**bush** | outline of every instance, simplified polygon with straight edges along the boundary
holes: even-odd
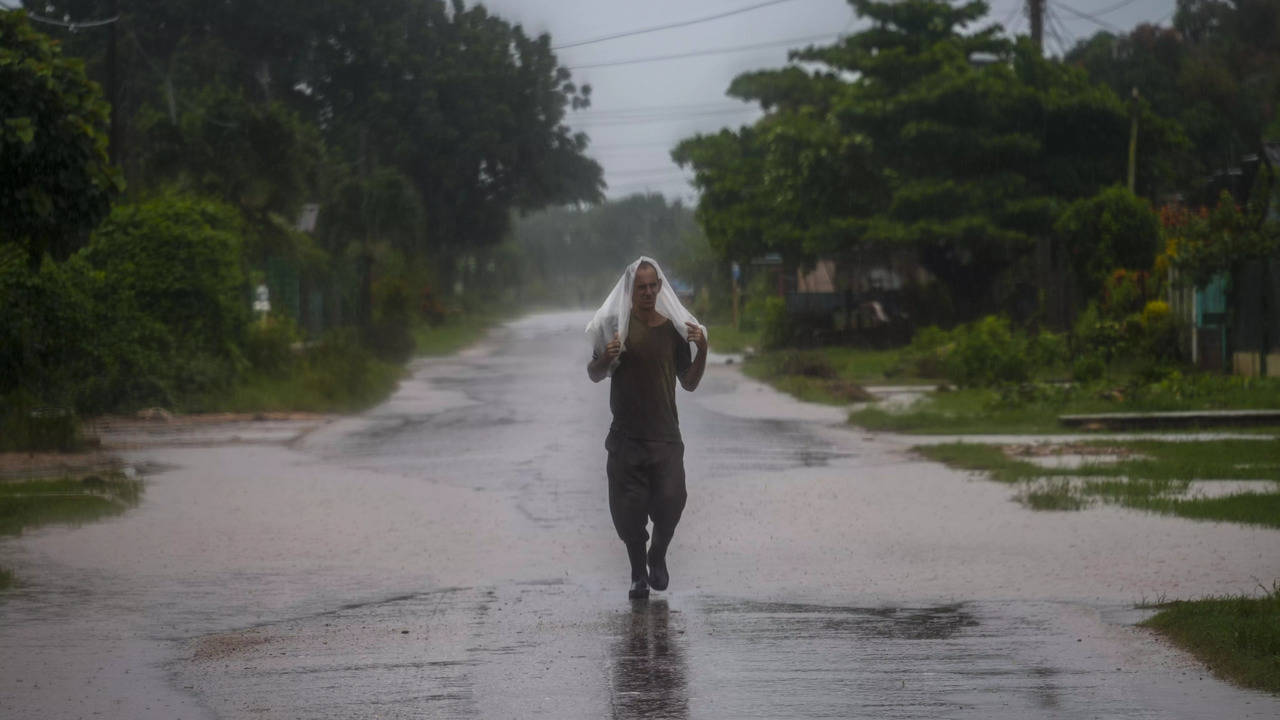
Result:
[[[268,377],[279,377],[290,371],[295,365],[294,345],[300,338],[300,334],[294,322],[288,316],[270,315],[253,324],[247,330],[244,346],[244,356],[254,370]]]
[[[890,370],[885,373],[889,376],[906,376],[922,378],[940,378],[944,376],[944,360],[952,345],[952,339],[949,333],[935,326],[928,326],[917,331],[913,337],[910,344],[899,353],[898,360]]]
[[[771,296],[765,300],[763,322],[761,336],[761,344],[764,349],[774,349],[784,347],[790,344],[792,339],[790,322],[784,298]]]
[[[1024,382],[1030,378],[1034,368],[1056,365],[1066,353],[1066,341],[1061,335],[1045,332],[1030,337],[1013,329],[1007,317],[989,316],[946,332],[936,327],[926,327],[917,332],[910,345],[901,352],[897,362],[887,375],[907,375],[925,378],[944,378],[959,386],[972,387]]]

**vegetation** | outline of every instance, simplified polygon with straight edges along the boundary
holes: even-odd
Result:
[[[601,198],[601,168],[585,155],[588,139],[566,127],[566,113],[589,104],[590,87],[576,85],[554,57],[548,35],[533,37],[481,7],[440,0],[396,0],[323,6],[292,1],[248,14],[185,0],[174,3],[134,3],[120,9],[117,97],[105,99],[90,78],[105,78],[105,34],[45,27],[56,39],[35,31],[22,11],[0,11],[0,106],[6,119],[0,135],[0,361],[0,415],[7,447],[50,446],[41,420],[158,405],[174,409],[348,409],[365,406],[394,386],[398,365],[419,346],[453,347],[452,329],[430,330],[450,315],[517,298],[487,289],[513,286],[515,269],[501,247],[513,212]],[[110,3],[94,0],[27,2],[45,16],[78,18],[114,15]],[[115,101],[114,153],[123,171],[107,163],[107,110]],[[254,317],[249,306],[262,286],[269,289],[272,310]],[[320,210],[307,234],[294,228],[308,202]],[[130,192],[114,206],[126,175]]]
[[[76,525],[119,514],[139,503],[143,488],[142,482],[117,471],[79,478],[41,479],[37,480],[0,482],[0,536],[21,534],[24,530],[48,524],[69,524]]]
[[[898,410],[867,408],[851,412],[850,422],[869,429],[924,434],[1023,434],[1063,432],[1063,428],[1057,419],[1059,415],[1116,412],[1151,412],[1232,409],[1273,409],[1280,406],[1280,379],[1225,376],[1207,373],[1183,374],[1174,372],[1162,378],[1151,380],[1136,376],[1125,382],[1097,381],[1077,384],[1029,383],[991,388],[976,388],[931,392],[908,407]]]
[[[849,0],[857,14],[872,24],[834,45],[794,51],[791,57],[809,64],[743,74],[730,85],[729,95],[759,103],[767,113],[752,126],[687,139],[672,152],[676,161],[693,169],[702,197],[697,214],[714,248],[724,257],[742,261],[771,250],[794,262],[858,248],[910,249],[949,292],[962,319],[1001,307],[1013,297],[1016,276],[1037,238],[1049,236],[1063,205],[1093,195],[1121,180],[1130,121],[1127,109],[1116,94],[1075,67],[1045,59],[1029,42],[1008,40],[997,25],[977,26],[989,8],[982,2]],[[1143,104],[1139,148],[1156,155],[1183,142],[1179,128],[1154,116]],[[1156,165],[1145,162],[1139,169],[1143,190],[1157,186]]]
[[[55,41],[31,28],[23,12],[0,12],[0,141],[0,242],[12,242],[22,249],[23,258],[37,267],[45,252],[62,259],[82,244],[88,233],[109,210],[112,199],[124,186],[122,174],[107,161],[107,106],[97,86],[87,79],[82,61],[63,55]]]
[[[1196,656],[1218,676],[1246,687],[1280,694],[1280,589],[1274,586],[1261,597],[1226,597],[1164,603],[1158,606],[1161,611],[1141,624],[1157,631]]]
[[[958,443],[916,447],[917,453],[959,469],[986,472],[994,480],[1021,485],[1020,499],[1035,510],[1076,510],[1098,501],[1194,519],[1229,521],[1280,528],[1280,440],[1265,438],[1256,440],[1090,442],[1052,450],[1094,458],[1077,467],[1043,467],[1017,454],[1020,450],[1033,455],[1037,446],[1010,449],[990,445]],[[1205,481],[1238,480],[1258,481],[1258,491],[1210,498],[1185,495],[1192,480]]]

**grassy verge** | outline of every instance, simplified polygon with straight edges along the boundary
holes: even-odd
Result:
[[[707,327],[708,342],[710,351],[720,353],[740,353],[745,351],[749,348],[758,349],[760,345],[760,333],[756,331],[743,331],[735,328],[731,325],[711,325]]]
[[[118,472],[109,472],[77,478],[44,479],[0,482],[0,535],[20,535],[24,530],[50,524],[65,524],[78,525],[119,514],[137,505],[141,499],[142,482]]]
[[[1280,588],[1273,587],[1272,591],[1260,598],[1235,597],[1172,602],[1160,605],[1161,611],[1142,624],[1157,631],[1201,660],[1218,676],[1243,686],[1280,694]]]
[[[402,365],[380,359],[361,346],[353,335],[336,335],[310,349],[276,372],[268,373],[252,371],[245,376],[228,392],[205,398],[184,409],[190,411],[265,412],[355,412],[372,406],[388,397],[395,389],[404,372]],[[412,330],[413,351],[417,356],[436,356],[450,354],[478,340],[498,319],[498,315],[480,314],[453,318],[438,326],[418,326]]]
[[[416,354],[428,356],[446,355],[456,352],[480,339],[484,334],[498,322],[498,316],[491,314],[477,314],[463,317],[457,316],[437,326],[422,325],[415,328],[413,334]]]
[[[51,524],[67,524],[75,526],[120,514],[140,503],[143,486],[140,480],[130,478],[119,472],[107,472],[84,477],[11,481],[0,481],[0,536],[17,536],[30,529]],[[0,568],[0,590],[14,586],[18,580],[10,569]]]
[[[1040,510],[1073,510],[1101,502],[1196,519],[1236,522],[1280,528],[1280,439],[1177,442],[1157,441],[1093,442],[1059,447],[1062,453],[1099,458],[1076,467],[1045,467],[1009,453],[1008,449],[990,445],[958,443],[916,447],[916,452],[957,469],[986,472],[994,480],[1022,485],[1018,497],[1026,506]],[[1210,498],[1186,496],[1190,481],[1257,480],[1258,491]],[[1024,452],[1038,451],[1037,446],[1025,446]]]
[[[1177,376],[1153,383],[1130,382],[1119,386],[1104,382],[1075,385],[1031,384],[1001,388],[970,388],[945,392],[931,392],[907,408],[895,410],[868,407],[850,414],[850,422],[868,429],[919,434],[1020,434],[1064,432],[1057,420],[1059,415],[1117,412],[1149,412],[1232,409],[1280,409],[1280,379],[1229,377],[1214,375]]]

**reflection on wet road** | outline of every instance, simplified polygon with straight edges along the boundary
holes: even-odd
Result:
[[[1233,690],[1131,626],[1135,600],[1248,591],[1280,558],[1280,533],[1106,508],[1085,513],[1036,515],[1009,500],[1009,489],[915,459],[897,444],[835,426],[841,413],[790,406],[726,367],[711,367],[696,396],[679,395],[691,497],[670,555],[671,591],[634,605],[626,600],[627,562],[608,518],[603,477],[609,387],[586,381],[581,314],[534,316],[499,330],[484,346],[457,357],[419,361],[394,398],[368,413],[334,422],[290,443],[143,448],[132,458],[171,468],[149,478],[144,503],[119,518],[76,529],[46,529],[0,545],[0,558],[28,583],[0,600],[0,717],[255,718],[1094,718],[1277,717],[1280,699]]]

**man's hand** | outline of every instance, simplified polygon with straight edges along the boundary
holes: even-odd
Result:
[[[689,342],[693,342],[701,352],[707,351],[707,343],[705,335],[700,326],[694,323],[686,321],[685,324],[687,328],[687,338]]]
[[[604,356],[611,362],[621,354],[621,344],[619,335],[616,331],[613,338],[605,347]]]
[[[603,353],[588,363],[588,376],[592,381],[597,383],[607,377],[609,368],[613,362],[621,354],[621,343],[619,335],[616,331],[614,337],[605,347]]]

